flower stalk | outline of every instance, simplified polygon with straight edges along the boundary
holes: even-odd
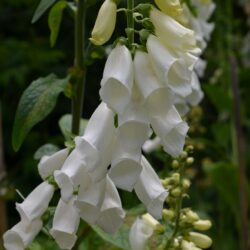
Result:
[[[132,46],[134,42],[134,19],[133,14],[134,4],[134,0],[127,0],[127,27],[126,31],[128,39],[128,41],[130,49],[132,49]]]
[[[73,87],[72,108],[72,132],[75,136],[79,134],[80,122],[83,106],[85,85],[85,76],[86,74],[84,64],[84,45],[85,29],[84,27],[86,15],[86,8],[84,0],[79,0],[77,9],[75,17],[75,58],[74,67],[77,73],[76,80]]]

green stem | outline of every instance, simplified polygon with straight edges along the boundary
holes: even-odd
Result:
[[[78,6],[75,18],[75,61],[74,66],[77,73],[77,76],[76,81],[74,86],[72,102],[72,133],[75,135],[79,135],[80,123],[80,121],[82,113],[84,97],[85,83],[85,77],[84,56],[84,52],[83,54],[84,49],[85,23],[86,11],[85,0],[79,0],[78,2]]]
[[[179,171],[180,177],[180,187],[182,191],[181,190],[180,198],[177,200],[176,205],[176,210],[175,208],[176,214],[175,223],[173,232],[171,237],[167,243],[165,250],[168,250],[170,247],[173,241],[177,234],[179,229],[180,219],[181,212],[183,199],[183,190],[181,185],[183,177],[184,166],[185,165],[181,166]]]
[[[134,0],[127,0],[127,35],[130,48],[131,49],[132,49],[132,45],[134,42],[134,19],[133,14],[134,4]]]

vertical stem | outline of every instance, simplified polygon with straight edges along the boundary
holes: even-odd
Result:
[[[134,21],[133,14],[134,4],[134,0],[127,0],[127,33],[129,45],[131,48],[132,50],[132,45],[134,42]]]
[[[244,135],[242,130],[240,110],[240,104],[239,85],[237,71],[237,63],[235,57],[232,56],[230,60],[231,76],[232,89],[233,99],[233,119],[236,137],[236,143],[235,147],[237,150],[237,163],[239,166],[239,182],[240,216],[240,234],[241,250],[248,250],[248,211],[246,185],[247,185],[246,180],[246,175],[245,148]]]
[[[76,135],[79,135],[80,121],[82,113],[84,97],[85,83],[85,79],[84,56],[84,45],[85,27],[84,27],[86,15],[86,11],[85,0],[78,0],[78,4],[77,11],[75,17],[75,61],[74,65],[76,72],[77,76],[72,100],[72,133]]]
[[[0,107],[0,182],[5,177],[6,173],[5,165],[4,160],[3,140],[2,122],[2,118],[1,105]],[[0,224],[0,238],[7,229],[7,215],[6,204],[5,200],[1,197],[0,198],[0,219],[1,217]]]

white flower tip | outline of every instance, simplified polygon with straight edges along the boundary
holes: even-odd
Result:
[[[126,158],[124,158],[112,166],[109,172],[109,175],[112,180],[117,187],[130,192],[132,191],[135,185],[142,170],[142,168],[141,164],[134,160]]]
[[[4,246],[6,250],[24,250],[25,248],[23,241],[19,234],[17,232],[10,230],[8,230],[3,236]]]
[[[130,100],[130,91],[125,87],[123,83],[113,77],[109,77],[107,78],[103,78],[101,84],[102,86],[100,90],[100,95],[102,99],[108,106],[110,108],[116,112],[120,114],[123,113]]]
[[[50,233],[57,243],[61,249],[72,249],[77,239],[77,236],[74,234],[67,233],[59,230],[53,229],[52,230],[51,228]]]

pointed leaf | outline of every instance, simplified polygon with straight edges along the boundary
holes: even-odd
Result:
[[[35,80],[31,84],[24,92],[20,100],[17,110],[14,125],[12,137],[12,142],[14,150],[17,151],[20,147],[24,139],[33,126],[42,120],[52,111],[56,104],[58,95],[64,91],[65,86],[68,82],[68,78],[62,79],[58,79],[56,75],[50,74],[49,76]]]
[[[55,45],[58,35],[62,18],[63,12],[67,5],[67,2],[63,0],[55,4],[50,11],[48,20],[48,24],[50,29],[50,42],[52,48]]]
[[[53,5],[56,0],[41,0],[36,10],[32,19],[32,23],[34,23],[45,13],[47,9]]]

